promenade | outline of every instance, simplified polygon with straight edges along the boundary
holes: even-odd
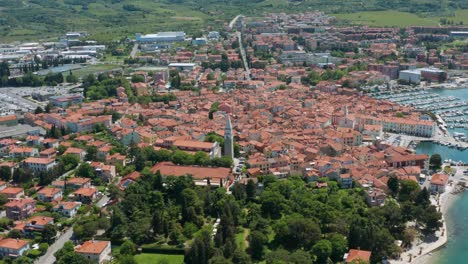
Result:
[[[448,212],[454,201],[458,198],[459,190],[464,190],[463,187],[456,187],[459,183],[465,180],[465,177],[462,172],[467,169],[467,166],[453,166],[452,168],[456,169],[456,173],[449,178],[449,183],[444,193],[435,196],[431,196],[431,203],[436,206],[438,210],[442,213],[442,221],[443,225],[441,229],[435,233],[434,237],[424,239],[418,238],[413,242],[413,246],[408,250],[403,252],[399,260],[391,260],[390,263],[395,264],[406,264],[410,263],[415,264],[427,264],[432,263],[435,261],[432,256],[432,253],[446,244],[448,240],[448,228],[446,224]],[[430,181],[430,175],[425,184],[427,188]]]

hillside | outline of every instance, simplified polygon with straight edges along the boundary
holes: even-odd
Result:
[[[318,9],[331,13],[346,13],[362,11],[376,11],[389,9],[420,14],[426,16],[452,16],[457,9],[468,9],[468,1],[462,0],[413,0],[409,1],[397,0],[351,0],[347,1],[337,0],[308,0],[298,1],[276,0],[134,0],[1,0],[0,5],[0,38],[7,41],[12,40],[33,40],[39,36],[43,38],[54,37],[61,33],[72,30],[90,32],[96,37],[107,40],[128,35],[132,37],[135,32],[153,32],[161,30],[184,30],[188,32],[193,32],[199,29],[201,25],[221,26],[220,21],[227,21],[239,13],[247,15],[256,15],[266,12],[303,11],[309,9],[314,10]]]

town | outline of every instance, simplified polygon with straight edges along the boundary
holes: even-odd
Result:
[[[53,42],[2,44],[0,48],[0,190],[1,228],[0,252],[2,263],[183,263],[254,263],[279,259],[293,263],[313,263],[365,261],[372,263],[411,263],[412,259],[428,252],[411,245],[417,237],[446,236],[446,227],[436,201],[444,193],[456,188],[450,175],[461,174],[443,166],[441,156],[416,153],[410,146],[419,141],[434,141],[464,150],[468,148],[466,137],[448,132],[450,126],[467,123],[449,118],[462,115],[468,101],[441,101],[427,91],[435,87],[462,87],[468,85],[468,49],[453,45],[440,51],[439,44],[468,38],[468,26],[388,28],[376,28],[365,26],[337,26],[337,18],[317,11],[298,14],[270,14],[260,19],[238,16],[218,29],[207,28],[199,35],[190,36],[184,32],[137,33],[112,45],[96,42],[85,32],[70,32]],[[166,253],[173,258],[152,262],[143,262],[143,257]],[[398,211],[398,219],[392,218],[391,211]],[[275,248],[282,241],[287,241],[283,248]],[[301,235],[287,226],[297,226]],[[384,220],[367,220],[377,215]],[[380,241],[378,245],[368,243],[374,239]],[[366,236],[372,227],[376,234]]]

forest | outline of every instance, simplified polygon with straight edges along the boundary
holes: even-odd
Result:
[[[306,9],[319,10],[334,14],[368,11],[394,10],[432,16],[446,16],[449,20],[455,10],[468,9],[468,2],[463,0],[447,0],[443,1],[429,0],[416,0],[412,1],[390,0],[349,1],[333,0],[328,1],[314,0],[277,0],[273,1],[261,0],[252,1],[246,0],[160,0],[156,1],[136,0],[88,0],[84,1],[70,0],[31,0],[27,1],[11,0],[2,0],[0,4],[0,34],[3,38],[12,39],[34,39],[34,37],[55,37],[68,31],[87,31],[100,40],[109,40],[126,36],[133,36],[136,32],[147,33],[153,33],[158,31],[181,30],[192,33],[207,25],[217,28],[221,25],[215,21],[221,19],[226,21],[238,14],[253,16],[268,12],[302,12]]]
[[[409,245],[420,234],[432,234],[441,227],[441,215],[429,201],[429,192],[410,180],[400,180],[393,178],[388,182],[393,195],[380,207],[369,207],[365,201],[365,190],[358,186],[351,189],[340,189],[338,182],[322,179],[329,187],[317,189],[314,183],[308,185],[302,178],[296,177],[280,180],[272,176],[264,176],[258,180],[264,185],[259,186],[251,178],[246,184],[236,183],[229,195],[224,187],[215,189],[210,186],[195,186],[190,175],[179,177],[166,177],[157,172],[152,174],[147,167],[140,170],[143,176],[123,192],[113,187],[111,191],[111,198],[120,201],[107,209],[110,216],[83,216],[74,227],[76,238],[81,241],[95,237],[98,229],[106,230],[103,236],[115,245],[131,245],[142,248],[143,252],[184,254],[184,263],[255,263],[263,261],[267,263],[338,263],[349,249],[356,248],[372,251],[371,262],[376,263],[390,257],[397,257],[401,249],[395,244],[395,240],[401,240],[404,246]],[[114,254],[119,263],[132,263],[135,251]],[[415,224],[407,226],[408,221]]]

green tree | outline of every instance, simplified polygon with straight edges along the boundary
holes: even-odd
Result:
[[[419,185],[417,182],[410,180],[403,180],[401,181],[400,182],[400,186],[399,199],[400,201],[404,201],[413,200],[420,189]]]
[[[245,186],[242,184],[238,182],[236,182],[233,187],[233,189],[232,193],[236,200],[238,200],[243,201],[246,197],[246,193]]]
[[[50,244],[54,241],[56,236],[57,236],[57,229],[55,225],[51,224],[46,224],[48,225],[45,225],[43,230],[42,233],[42,241],[47,243]]]
[[[0,179],[4,181],[8,182],[11,178],[12,177],[11,170],[10,168],[6,166],[2,166],[1,168],[0,166]]]
[[[388,181],[387,185],[393,196],[396,197],[398,193],[399,189],[399,181],[397,177],[395,176],[391,176]]]
[[[246,193],[247,199],[251,201],[255,199],[256,195],[256,186],[255,182],[251,179],[249,179],[246,186]]]
[[[4,194],[0,194],[0,206],[2,206],[6,204],[9,200],[7,196]]]
[[[340,234],[336,233],[329,236],[328,239],[331,242],[332,246],[332,253],[330,257],[334,262],[338,262],[342,260],[343,259],[343,255],[347,252],[348,244],[348,243],[345,236],[344,236]]]
[[[119,250],[120,254],[123,255],[134,255],[136,252],[136,248],[135,244],[131,241],[130,240],[126,240],[121,246]]]
[[[253,259],[257,260],[261,260],[263,257],[264,252],[264,248],[268,240],[266,236],[262,233],[258,231],[253,231],[249,236],[249,251]]]
[[[145,81],[145,77],[143,75],[135,74],[133,76],[132,74],[131,82],[134,83],[144,83]]]
[[[317,263],[327,263],[330,256],[331,256],[332,252],[332,243],[326,239],[322,239],[317,242],[312,248],[312,252],[317,258]]]
[[[289,218],[285,220],[283,219],[277,222],[278,223],[274,226],[275,236],[275,240],[279,243],[283,245],[288,249],[297,249],[302,248],[308,251],[321,237],[321,231],[319,226],[312,219],[304,218],[298,218]]]
[[[44,109],[43,111],[42,107],[39,106],[35,109],[34,114],[40,114],[44,112]]]
[[[442,159],[440,155],[435,153],[436,154],[431,155],[429,163],[432,170],[439,170],[441,168],[442,164]]]
[[[60,163],[63,167],[65,171],[68,171],[76,167],[80,161],[80,159],[78,156],[71,154],[66,154],[68,155],[63,155],[59,157]]]
[[[66,82],[70,83],[74,83],[74,84],[78,82],[79,80],[77,76],[72,74],[70,71],[70,74],[66,76]]]
[[[84,162],[86,163],[82,163],[78,168],[75,174],[76,176],[88,178],[94,178],[95,176],[95,171],[93,167],[88,163]]]
[[[74,252],[69,252],[62,256],[57,262],[57,264],[89,264],[93,263],[92,261],[87,259],[83,256]]]

